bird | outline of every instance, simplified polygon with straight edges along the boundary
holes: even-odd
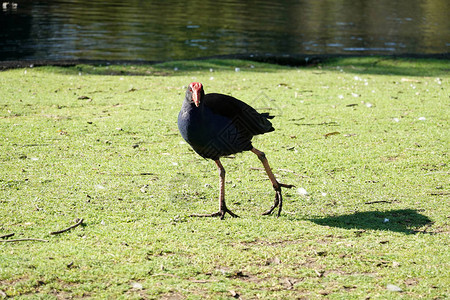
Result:
[[[202,83],[196,82],[191,82],[188,87],[178,117],[178,127],[181,135],[197,154],[204,158],[213,160],[219,169],[219,211],[209,214],[192,214],[191,217],[219,217],[223,220],[227,213],[233,217],[239,217],[226,206],[225,195],[225,170],[219,158],[246,151],[250,151],[256,155],[262,163],[275,191],[275,197],[274,204],[262,215],[270,215],[278,207],[277,217],[281,215],[282,207],[282,196],[281,187],[292,189],[293,185],[279,183],[272,171],[267,159],[265,153],[252,146],[252,136],[268,133],[275,130],[269,120],[274,117],[266,113],[260,113],[246,103],[231,96],[217,93],[211,93],[205,94]]]

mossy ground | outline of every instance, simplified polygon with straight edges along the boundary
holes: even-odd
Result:
[[[9,70],[0,73],[0,236],[15,233],[0,242],[0,297],[47,298],[115,298],[172,299],[195,298],[289,299],[298,298],[363,299],[411,298],[444,299],[450,293],[449,122],[449,60],[416,60],[370,57],[337,59],[316,66],[293,68],[236,60],[215,60],[176,62],[145,66],[108,66],[44,67]],[[179,135],[176,122],[186,86],[193,81],[202,81],[205,91],[229,94],[276,116],[273,122],[276,132],[254,138],[254,146],[265,152],[274,171],[281,182],[297,185],[294,189],[284,190],[284,209],[281,217],[260,215],[272,204],[274,193],[257,157],[249,152],[221,159],[227,171],[226,196],[228,207],[242,218],[211,219],[189,218],[188,214],[217,211],[218,175],[215,164],[196,155]],[[82,225],[58,236],[48,233],[72,225],[78,217],[85,219]],[[4,242],[14,238],[40,238],[48,241]],[[386,287],[391,283],[403,291],[395,293]]]

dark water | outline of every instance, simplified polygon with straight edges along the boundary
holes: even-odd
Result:
[[[18,7],[3,4],[0,13],[0,60],[35,59],[100,59],[123,60],[168,60],[232,54],[382,54],[433,54],[450,52],[450,0],[323,0],[251,1],[227,0],[222,2],[189,0],[183,1],[100,1],[96,0],[38,1],[17,1]]]

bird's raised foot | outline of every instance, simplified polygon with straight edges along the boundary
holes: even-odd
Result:
[[[209,214],[192,214],[188,217],[220,217],[220,219],[224,219],[226,213],[230,214],[232,217],[236,218],[240,217],[239,216],[230,211],[228,208],[226,208],[217,212]]]
[[[275,193],[276,191],[274,203],[271,208],[262,214],[263,215],[268,215],[272,214],[272,213],[277,206],[278,208],[277,218],[278,217],[279,217],[281,213],[282,209],[282,198],[281,187],[287,188],[291,188],[295,186],[293,185],[286,184],[280,183],[278,183],[278,187],[274,187]]]

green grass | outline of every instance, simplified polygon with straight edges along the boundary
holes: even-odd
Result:
[[[450,292],[449,120],[449,60],[414,60],[371,57],[333,60],[318,66],[291,68],[237,60],[216,60],[173,62],[150,66],[78,66],[69,68],[47,67],[8,70],[0,73],[0,236],[14,232],[14,237],[1,239],[39,238],[49,241],[0,242],[0,298],[89,298],[180,299],[220,298],[265,299],[324,298],[335,299],[446,298]],[[222,159],[227,172],[226,197],[229,208],[242,218],[210,219],[188,218],[188,214],[217,211],[218,175],[215,164],[196,155],[179,135],[176,122],[186,86],[193,81],[202,81],[206,91],[230,94],[261,110],[275,115],[275,132],[254,138],[254,146],[265,152],[274,171],[281,182],[297,185],[294,189],[284,190],[284,209],[281,217],[260,215],[272,204],[274,193],[257,157],[249,152]],[[84,219],[83,225],[58,235],[48,233],[73,225],[78,217]],[[401,287],[402,293],[387,290],[388,283]],[[304,188],[309,195],[300,195],[298,188]]]

